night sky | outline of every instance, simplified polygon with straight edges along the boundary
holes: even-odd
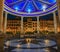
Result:
[[[53,20],[53,14],[52,13],[44,16],[40,16],[40,19],[43,20]],[[20,20],[21,19],[20,16],[16,16],[14,15],[8,14],[8,19],[14,20],[15,19],[16,19]],[[36,17],[32,17],[32,20],[36,20]],[[27,18],[25,16],[24,20],[25,22]],[[56,14],[57,16],[57,11]]]

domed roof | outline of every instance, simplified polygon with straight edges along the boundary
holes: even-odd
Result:
[[[40,16],[45,15],[51,13],[56,10],[57,10],[56,0],[5,0],[4,5],[4,10],[12,14],[19,16]]]

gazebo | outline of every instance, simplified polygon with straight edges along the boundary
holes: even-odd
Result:
[[[57,34],[57,29],[56,31],[57,27],[56,16],[55,12],[57,9],[58,8],[59,21],[60,19],[60,0],[57,0],[57,3],[56,0],[0,0],[0,31],[2,31],[3,33],[2,27],[3,29],[3,24],[2,26],[3,22],[3,11],[5,11],[5,24],[4,22],[5,26],[4,24],[5,28],[4,26],[4,33],[6,33],[6,29],[7,19],[7,14],[9,13],[14,15],[21,16],[21,33],[23,33],[23,18],[26,17],[32,17],[32,16],[37,18],[37,33],[39,33],[39,16],[47,15],[48,14],[53,13],[54,21],[55,34],[56,32]],[[1,43],[2,41],[2,45],[0,46],[0,50],[4,50],[3,49],[3,40],[2,36],[4,35],[0,35],[1,42],[0,40]],[[58,4],[58,7],[57,6]],[[59,41],[58,40],[58,42],[59,42]],[[1,52],[3,51],[0,51]]]
[[[6,25],[7,25],[7,15],[9,13],[17,16],[21,16],[21,33],[23,33],[23,19],[24,17],[36,17],[37,18],[37,33],[39,33],[39,16],[43,16],[48,14],[53,13],[53,17],[54,17],[54,29],[55,29],[55,33],[57,33],[57,30],[56,29],[57,29],[56,15],[55,12],[57,10],[57,3],[56,0],[5,0],[5,1],[4,0],[3,1],[1,0],[1,4],[0,5],[1,5],[1,14],[0,15],[1,15],[1,18],[0,19],[2,20],[0,21],[1,26],[0,26],[0,31],[2,31],[2,21],[3,21],[3,16],[2,15],[3,14],[3,11],[2,10],[3,10],[3,7],[4,7],[4,11],[5,11],[5,23],[4,23],[5,25],[4,25],[5,27],[4,27],[4,34],[6,32]],[[4,3],[4,6],[3,5],[1,5],[2,4]]]

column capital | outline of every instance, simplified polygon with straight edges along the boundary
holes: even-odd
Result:
[[[24,18],[22,15],[21,18]]]

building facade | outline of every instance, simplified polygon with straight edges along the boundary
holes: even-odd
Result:
[[[18,32],[20,33],[21,31],[21,20],[19,19],[12,19],[14,20],[10,19],[12,20],[7,20],[7,27],[6,32],[11,32],[15,34]],[[35,19],[33,22],[32,18],[27,18],[27,20],[23,22],[23,29],[24,33],[30,32],[34,32],[37,31],[37,21]],[[40,32],[45,31],[54,32],[54,21],[52,20],[40,20],[39,25],[40,29],[39,27],[39,31],[42,31]],[[60,27],[57,23],[57,31],[60,32]]]

